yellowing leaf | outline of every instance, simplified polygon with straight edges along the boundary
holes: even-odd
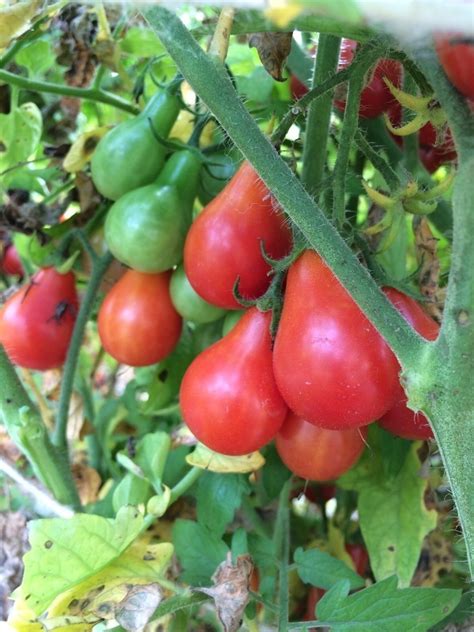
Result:
[[[183,142],[187,142],[189,139],[193,130],[195,116],[192,112],[182,109],[171,130],[169,137],[177,139]],[[216,127],[214,121],[209,121],[203,129],[200,139],[200,147],[209,147],[213,142],[213,136]]]
[[[34,15],[42,0],[28,0],[23,2],[18,2],[14,5],[6,6],[0,8],[0,48],[5,48],[10,42],[14,38],[22,33],[26,28],[30,20]]]
[[[350,568],[355,571],[355,566],[351,557],[345,547],[345,538],[343,533],[336,525],[332,519],[329,523],[328,535],[329,553],[342,561]]]
[[[22,598],[17,598],[14,602],[13,607],[10,611],[7,623],[0,623],[0,632],[44,632],[45,628],[41,623],[36,621],[36,615]]]
[[[89,161],[99,141],[109,129],[108,127],[100,127],[91,131],[81,134],[71,146],[63,161],[63,168],[68,172],[74,173],[82,170]]]
[[[222,455],[212,451],[202,444],[198,444],[195,450],[186,457],[186,461],[193,466],[214,472],[223,473],[248,473],[259,469],[264,465],[265,461],[264,457],[258,452],[254,452],[250,454],[236,457]]]
[[[134,507],[124,507],[118,512],[115,520],[94,515],[78,514],[67,520],[55,519],[33,520],[29,524],[31,550],[24,556],[25,571],[22,584],[14,593],[15,598],[24,597],[32,611],[39,614],[45,610],[56,597],[70,588],[91,577],[118,558],[139,534],[143,523],[143,517]]]
[[[42,127],[42,117],[39,108],[33,103],[26,103],[14,109],[8,114],[0,114],[0,171],[8,168],[28,159],[36,149],[41,137]]]

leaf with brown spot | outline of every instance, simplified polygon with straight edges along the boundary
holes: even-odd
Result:
[[[213,598],[219,619],[224,627],[224,632],[236,632],[241,626],[244,611],[249,599],[249,584],[253,569],[253,563],[250,555],[242,555],[237,557],[235,566],[232,562],[232,557],[230,551],[226,560],[219,565],[212,578],[214,585],[210,588],[203,588],[195,589],[206,594]]]
[[[283,81],[287,80],[282,76],[283,67],[291,49],[292,36],[292,32],[283,32],[279,33],[266,32],[262,33],[254,33],[249,36],[249,47],[254,47],[258,50],[259,57],[266,71],[277,81]]]
[[[419,265],[419,285],[422,295],[426,297],[427,301],[425,305],[426,310],[437,322],[441,322],[445,296],[445,289],[439,287],[440,271],[440,263],[437,252],[438,239],[434,237],[428,221],[426,217],[415,218],[414,229],[416,254]]]
[[[132,586],[128,591],[125,597],[115,608],[115,618],[120,625],[128,632],[140,632],[145,626],[162,600],[163,594],[158,584],[150,583],[152,584]]]

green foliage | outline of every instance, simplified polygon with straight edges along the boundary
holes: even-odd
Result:
[[[408,453],[400,441],[375,427],[369,434],[368,443],[372,450],[367,450],[355,468],[339,479],[339,484],[344,488],[358,490],[358,507],[361,529],[370,557],[372,569],[377,580],[381,580],[394,575],[398,575],[400,587],[408,586],[415,570],[420,554],[422,541],[426,534],[436,526],[436,512],[427,510],[424,503],[424,498],[427,482],[420,475],[421,462],[417,454],[417,444],[413,444]],[[394,447],[393,451],[388,450],[390,445]]]
[[[0,170],[5,170],[15,165],[28,159],[36,149],[40,140],[42,131],[42,117],[39,108],[33,103],[26,103],[18,107],[13,107],[12,111],[8,114],[0,114]]]
[[[322,551],[315,549],[309,549],[304,551],[300,548],[295,551],[294,559],[297,567],[298,574],[303,581],[319,588],[328,589],[332,588],[335,584],[341,580],[347,580],[352,590],[363,587],[366,582],[343,562]]]
[[[397,589],[397,580],[393,577],[379,582],[362,591],[349,595],[349,581],[340,581],[319,601],[316,612],[320,622],[331,627],[332,632],[344,632],[349,630],[359,632],[378,632],[383,629],[392,632],[404,632],[408,630],[415,632],[426,632],[431,625],[454,609],[459,601],[461,594],[459,590],[418,588]]]
[[[232,520],[236,510],[240,507],[242,495],[248,492],[248,485],[242,475],[234,474],[220,474],[207,472],[200,479],[197,492],[197,515],[199,523],[217,536],[222,536],[226,527]]]

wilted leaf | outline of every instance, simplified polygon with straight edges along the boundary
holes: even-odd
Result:
[[[0,114],[0,170],[4,170],[28,159],[36,149],[40,140],[42,131],[42,117],[39,108],[33,103],[26,103],[14,109],[8,114]]]
[[[224,628],[224,632],[236,632],[241,626],[244,611],[249,599],[249,585],[250,579],[253,569],[253,565],[250,555],[237,556],[235,566],[232,562],[232,557],[229,551],[226,560],[219,565],[212,578],[214,586],[210,588],[199,588],[198,590],[212,597],[215,603],[218,616]]]
[[[423,216],[416,218],[414,227],[416,254],[419,265],[419,287],[422,295],[426,297],[427,301],[424,306],[426,311],[438,322],[441,322],[445,295],[445,289],[439,288],[440,270],[440,262],[437,253],[437,245],[438,241],[433,235],[427,218]]]
[[[446,575],[452,571],[453,563],[453,554],[451,542],[443,535],[442,531],[437,529],[431,532],[425,539],[417,570],[412,581],[412,585],[419,586],[435,586],[442,576]]]
[[[153,614],[162,599],[162,592],[160,588],[157,584],[149,584],[144,586],[135,586],[130,589],[125,597],[117,606],[115,610],[115,618],[122,627],[129,632],[141,632]]]
[[[77,514],[71,519],[52,519],[34,520],[29,523],[29,537],[31,549],[24,557],[25,572],[21,586],[15,593],[14,597],[23,597],[37,615],[44,611],[55,597],[97,572],[115,560],[130,544],[139,533],[143,522],[143,516],[130,506],[120,510],[115,519],[107,519],[95,515]]]
[[[264,457],[258,452],[236,457],[222,455],[212,451],[202,444],[198,444],[195,450],[186,457],[186,461],[193,466],[208,470],[212,472],[229,473],[248,473],[259,469],[264,465],[265,461]]]
[[[6,48],[11,40],[19,35],[26,29],[31,18],[33,17],[42,0],[28,0],[8,6],[0,7],[0,48]]]
[[[81,171],[89,161],[99,141],[107,132],[109,128],[105,126],[103,126],[82,134],[74,141],[64,159],[63,164],[64,170],[71,173]]]
[[[80,394],[73,390],[70,401],[68,413],[67,436],[68,440],[71,441],[77,440],[80,436],[84,421],[84,403]]]
[[[278,33],[280,32],[264,32],[262,33],[254,33],[249,36],[249,46],[257,49],[261,61],[266,71],[277,81],[286,81],[282,74],[283,67],[291,49],[292,36],[292,32]]]

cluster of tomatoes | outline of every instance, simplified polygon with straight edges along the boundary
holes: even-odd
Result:
[[[402,122],[402,105],[394,96],[386,82],[387,79],[395,88],[400,88],[403,77],[403,68],[399,62],[389,59],[381,59],[377,64],[360,96],[359,116],[368,119],[377,117],[385,113],[392,127],[399,129]],[[474,82],[472,70],[474,66],[474,47],[472,41],[452,35],[436,37],[436,48],[441,64],[452,83],[469,101],[474,103]],[[457,156],[450,129],[446,124],[434,125],[429,121],[417,129],[418,133],[419,157],[426,170],[433,174],[440,166],[457,161]],[[342,39],[338,69],[343,70],[351,64],[357,49],[357,42],[349,39]],[[308,89],[297,77],[291,76],[291,91],[294,99],[298,99],[308,93]],[[345,86],[339,86],[334,104],[341,111],[345,110]],[[403,148],[403,136],[392,133],[392,137],[399,147]]]
[[[91,167],[94,183],[103,196],[113,201],[105,221],[105,240],[114,257],[129,268],[103,299],[98,316],[98,331],[104,349],[118,361],[134,367],[156,364],[172,352],[181,336],[183,320],[204,324],[222,318],[228,310],[238,310],[243,306],[236,296],[251,302],[265,294],[272,280],[271,262],[292,253],[292,232],[276,201],[250,165],[245,161],[221,191],[194,217],[194,205],[204,158],[197,148],[190,145],[169,155],[162,138],[167,136],[180,110],[179,101],[173,91],[159,90],[139,116],[116,127],[102,138],[93,156]],[[224,337],[200,353],[189,366],[181,383],[179,399],[184,421],[200,441],[218,453],[235,456],[252,453],[274,439],[280,456],[292,472],[304,478],[321,481],[335,479],[354,464],[363,450],[366,426],[375,421],[389,431],[409,439],[427,439],[433,435],[425,417],[410,411],[399,379],[400,365],[391,350],[316,252],[306,250],[290,266],[286,277],[281,316],[274,341],[270,335],[271,312],[251,307]],[[7,300],[0,314],[0,340],[14,364],[43,371],[64,364],[79,306],[73,271],[62,273],[51,267],[40,270]],[[361,95],[360,116],[373,118],[397,105],[385,79],[400,87],[402,70],[397,61],[380,60]],[[419,334],[431,341],[437,337],[438,326],[413,299],[392,288],[383,288],[387,297]],[[12,245],[3,252],[3,272],[21,275],[21,261],[12,269]],[[349,40],[342,46],[340,67],[351,63],[356,45]],[[428,125],[421,130],[420,143],[438,143],[439,132]],[[340,110],[345,108],[344,95],[337,94],[335,104]],[[461,91],[467,84],[452,80]]]

